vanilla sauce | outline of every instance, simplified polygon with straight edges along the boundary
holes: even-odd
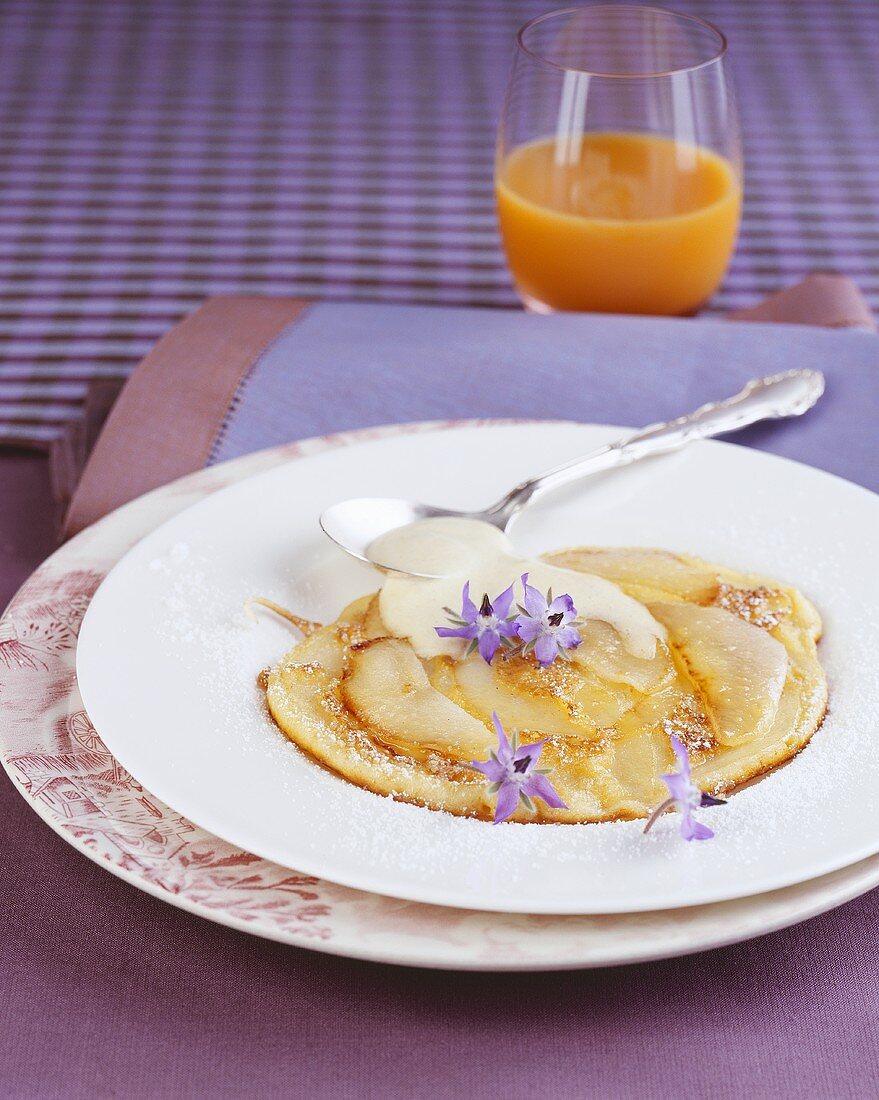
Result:
[[[370,557],[399,568],[438,576],[412,577],[390,571],[381,591],[379,607],[382,621],[395,636],[408,638],[418,655],[425,659],[443,655],[460,656],[461,640],[440,638],[433,628],[448,624],[447,608],[460,612],[463,585],[470,581],[470,597],[478,607],[485,592],[491,601],[514,581],[517,601],[522,602],[521,574],[529,573],[529,583],[545,593],[551,587],[555,595],[570,594],[580,618],[602,620],[616,629],[628,650],[635,656],[648,659],[654,657],[657,638],[665,638],[665,630],[640,603],[625,594],[617,585],[599,576],[551,566],[540,560],[519,557],[506,534],[486,522],[455,517],[438,517],[419,521],[383,534],[369,548]]]

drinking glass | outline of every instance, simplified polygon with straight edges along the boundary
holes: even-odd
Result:
[[[564,310],[675,315],[692,313],[707,301],[721,282],[734,248],[740,215],[742,174],[739,122],[726,59],[726,40],[719,30],[699,18],[657,8],[613,4],[550,12],[527,23],[519,32],[498,141],[495,186],[500,229],[512,278],[527,308],[544,313]]]

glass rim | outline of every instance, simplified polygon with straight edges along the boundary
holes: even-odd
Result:
[[[721,61],[727,53],[728,45],[727,38],[715,24],[698,16],[666,8],[640,4],[611,4],[606,3],[575,6],[548,11],[531,19],[521,26],[516,36],[516,47],[533,61],[561,72],[571,72],[604,79],[645,79],[671,76],[679,74],[694,72]],[[696,64],[649,72],[604,72],[588,68],[561,64],[534,50],[525,44],[525,35],[542,22],[580,13],[597,13],[602,11],[619,13],[623,11],[648,13],[694,24],[712,33],[719,46],[713,55]]]

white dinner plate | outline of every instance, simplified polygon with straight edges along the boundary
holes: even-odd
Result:
[[[348,495],[373,494],[412,496],[459,508],[480,507],[535,470],[573,457],[620,434],[618,428],[545,423],[484,425],[391,436],[299,459],[222,490],[167,521],[130,551],[103,581],[85,617],[77,651],[77,675],[88,713],[107,747],[149,790],[210,832],[265,858],[339,883],[402,898],[477,909],[538,913],[633,912],[707,903],[772,890],[830,872],[879,851],[879,756],[874,747],[879,719],[874,661],[879,635],[872,552],[879,535],[879,501],[864,489],[803,466],[729,444],[707,443],[589,481],[533,507],[513,530],[514,541],[527,553],[578,544],[663,546],[780,578],[804,589],[826,619],[822,658],[831,679],[831,714],[809,747],[790,765],[710,812],[715,841],[687,845],[668,816],[645,838],[638,822],[591,826],[489,825],[379,798],[341,780],[308,760],[273,728],[262,707],[255,674],[291,644],[284,626],[266,619],[250,625],[241,610],[247,595],[268,595],[307,617],[331,620],[348,600],[377,587],[377,576],[327,543],[316,526],[323,507]]]

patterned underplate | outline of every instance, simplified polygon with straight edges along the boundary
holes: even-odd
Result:
[[[347,888],[273,864],[234,847],[193,824],[145,790],[108,752],[83,709],[76,682],[75,661],[78,628],[91,598],[106,573],[136,541],[160,523],[211,492],[274,465],[323,450],[400,432],[437,428],[432,424],[369,430],[296,443],[208,469],[156,491],[116,511],[69,542],[44,563],[21,588],[0,622],[0,756],[12,781],[42,819],[75,848],[129,883],[192,913],[259,936],[330,953],[385,962],[452,969],[521,970],[574,968],[628,963],[685,954],[750,938],[831,909],[879,884],[879,855],[818,879],[753,898],[662,912],[604,916],[527,916],[468,911],[400,901]]]

